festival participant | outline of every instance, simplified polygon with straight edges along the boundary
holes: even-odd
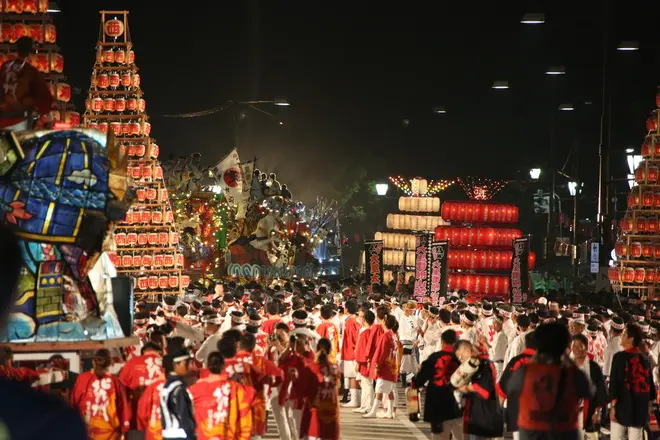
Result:
[[[249,368],[253,370],[258,377],[252,384],[255,394],[254,402],[252,406],[253,440],[260,440],[262,436],[266,434],[266,388],[282,382],[283,376],[282,371],[275,364],[255,352],[256,340],[253,334],[247,332],[242,336],[239,346],[240,349],[235,357],[237,363],[243,363],[245,369]]]
[[[508,339],[506,335],[503,331],[502,317],[498,315],[491,318],[491,323],[490,330],[488,330],[494,334],[483,335],[480,341],[482,346],[486,347],[488,353],[489,359],[491,359],[496,370],[498,380],[501,377],[504,366],[504,358],[506,354]],[[492,335],[493,342],[490,341]]]
[[[465,312],[461,314],[461,326],[463,329],[463,334],[458,338],[469,341],[473,346],[477,347],[477,330],[475,327],[477,320],[477,316],[473,312],[469,310],[465,310]]]
[[[482,306],[479,312],[480,318],[481,318],[476,325],[478,334],[482,334],[486,339],[490,347],[495,346],[494,341],[496,333],[494,329],[494,318],[495,320],[494,312],[492,304],[485,302]]]
[[[586,433],[595,433],[596,438],[599,433],[596,427],[600,422],[601,408],[608,403],[607,392],[604,377],[601,369],[597,362],[590,359],[588,354],[589,340],[582,334],[577,334],[572,336],[571,351],[571,356],[576,366],[580,369],[595,388],[593,396],[589,399],[585,399],[583,405],[582,416],[580,425],[582,429],[582,437],[586,438]]]
[[[511,305],[505,304],[498,307],[499,313],[503,319],[503,330],[507,336],[507,346],[512,343],[516,335],[516,328],[515,317],[512,312]]]
[[[588,338],[589,343],[588,348],[588,354],[598,365],[602,369],[604,366],[605,349],[607,345],[607,341],[602,331],[595,321],[587,326],[586,330],[588,334]]]
[[[30,38],[23,36],[16,41],[17,55],[15,59],[5,62],[0,68],[0,84],[3,91],[0,103],[0,128],[17,131],[32,128],[28,121],[33,116],[30,112],[35,112],[35,116],[47,114],[51,109],[53,102],[53,98],[43,74],[30,64],[28,59],[35,51],[34,41]]]
[[[428,310],[428,317],[425,323],[425,325],[420,334],[424,344],[424,348],[420,354],[420,361],[422,362],[427,359],[430,355],[436,351],[436,345],[439,340],[443,329],[439,320],[440,310],[436,307],[430,307]]]
[[[40,375],[37,371],[30,368],[22,367],[13,367],[13,350],[8,346],[0,346],[0,377],[7,380],[22,382],[28,384],[40,380]]]
[[[639,326],[634,323],[628,323],[621,336],[621,344],[623,351],[615,354],[612,361],[609,386],[611,433],[611,440],[642,440],[644,428],[649,421],[650,403],[656,399],[656,391],[648,359],[641,352],[639,348],[643,338],[643,334]]]
[[[471,378],[470,383],[455,389],[463,395],[465,402],[463,411],[464,421],[464,433],[471,437],[484,438],[503,437],[503,427],[502,412],[496,394],[496,372],[492,362],[482,357],[478,357],[479,363],[478,369]],[[480,355],[477,350],[468,340],[459,340],[456,344],[456,356],[461,364]]]
[[[137,411],[137,426],[138,430],[143,431],[145,435],[145,440],[163,440],[160,405],[160,394],[162,390],[165,379],[164,374],[162,378],[155,381],[145,388],[138,402]]]
[[[268,319],[263,323],[261,327],[262,331],[269,335],[273,334],[275,329],[276,324],[282,321],[281,312],[283,309],[281,302],[277,300],[274,300],[266,304],[266,314]]]
[[[521,314],[516,317],[516,322],[517,326],[516,330],[517,334],[508,346],[504,360],[504,364],[507,365],[513,357],[515,357],[522,353],[525,349],[525,345],[526,335],[532,331],[530,328],[530,320],[527,314]]]
[[[206,366],[206,362],[210,354],[216,350],[218,346],[218,342],[222,336],[222,331],[219,329],[223,321],[221,315],[215,314],[217,315],[209,315],[201,321],[204,325],[204,333],[207,337],[195,354],[195,359]]]
[[[245,333],[248,333],[254,335],[256,341],[255,352],[258,355],[264,357],[266,356],[268,348],[268,337],[271,335],[266,333],[261,329],[262,319],[260,315],[259,315],[257,311],[251,311],[248,316],[248,319],[245,324]]]
[[[185,380],[189,373],[191,356],[185,348],[176,350],[168,349],[168,353],[163,359],[163,365],[167,376],[160,395],[160,403],[162,430],[162,436],[163,440],[186,438],[196,440],[196,424],[192,400],[186,386]]]
[[[118,377],[120,381],[128,391],[129,399],[134,417],[132,423],[132,428],[136,427],[137,406],[144,389],[151,384],[164,378],[162,363],[163,350],[161,346],[151,342],[149,342],[142,348],[140,356],[134,357],[126,363],[120,372]]]
[[[519,394],[509,394],[508,396],[504,390],[509,389],[509,382],[514,373],[523,366],[528,364],[536,352],[535,332],[531,332],[526,335],[525,345],[526,347],[522,353],[512,358],[506,365],[496,386],[496,390],[502,402],[506,401],[506,420],[507,430],[513,433],[514,440],[519,440],[518,426],[517,422],[519,411]],[[502,336],[505,337],[504,333]]]
[[[399,321],[399,336],[403,349],[401,364],[399,373],[401,381],[405,388],[408,374],[413,374],[417,372],[419,367],[415,353],[414,344],[418,337],[418,331],[420,330],[419,319],[414,315],[417,307],[417,302],[411,301],[405,304],[403,311],[403,315]]]
[[[332,348],[332,342],[325,338],[321,338],[317,344],[316,360],[312,363],[305,364],[301,370],[295,369],[290,372],[296,380],[300,381],[304,390],[305,403],[303,407],[300,429],[300,438],[307,439],[340,440],[338,391],[339,383],[339,370],[336,364],[330,361],[330,355]]]
[[[268,359],[276,365],[279,365],[279,360],[289,347],[289,326],[283,322],[276,323],[274,334],[269,339],[269,344]],[[279,402],[279,396],[282,383],[276,383],[270,388],[269,399],[270,407],[277,426],[280,437],[284,439],[290,439],[291,437],[288,427],[285,408]]]
[[[253,425],[251,407],[254,400],[254,389],[230,379],[224,371],[224,360],[221,354],[217,352],[212,352],[207,359],[210,375],[198,381],[190,387],[194,408],[195,420],[197,425],[196,432],[198,440],[209,440],[224,439],[247,440],[251,438]]]
[[[558,323],[542,324],[535,331],[534,336],[538,350],[528,364],[522,366],[515,371],[502,387],[503,392],[508,396],[519,396],[517,422],[520,440],[529,440],[543,438],[579,439],[580,435],[579,431],[580,399],[590,399],[592,393],[591,386],[584,373],[571,362],[566,360],[564,356],[570,340],[568,329],[563,325]]]
[[[422,363],[419,373],[412,379],[411,386],[421,388],[428,382],[426,397],[424,405],[424,421],[431,424],[432,439],[436,437],[441,440],[449,440],[451,435],[456,440],[463,440],[463,421],[462,412],[458,405],[453,393],[454,391],[450,381],[452,375],[458,367],[458,360],[454,353],[454,345],[458,340],[454,330],[445,330],[441,335],[441,350],[434,353]],[[437,410],[442,407],[442,411]]]
[[[374,331],[376,327],[374,324],[376,317],[372,311],[367,309],[364,313],[364,321],[358,339],[356,347],[356,369],[360,380],[360,384],[362,392],[360,408],[353,410],[353,412],[365,414],[370,410],[373,403],[374,392],[373,382],[369,375],[371,357],[369,357],[369,350],[374,346],[373,341]]]
[[[331,304],[325,304],[320,309],[320,317],[323,321],[316,327],[316,331],[321,338],[327,338],[331,343],[330,362],[335,363],[337,360],[337,355],[339,352],[339,330],[332,321],[333,315],[333,310]]]
[[[124,387],[117,378],[108,372],[112,362],[109,350],[101,349],[96,352],[93,359],[93,370],[80,374],[74,386],[72,394],[72,405],[78,409],[87,423],[89,439],[94,440],[119,440],[130,429],[131,415],[131,407]]]
[[[396,319],[391,315],[387,315],[385,319],[379,320],[379,324],[386,329],[378,338],[375,351],[372,359],[369,377],[376,381],[375,394],[375,400],[369,413],[362,416],[365,418],[373,418],[377,416],[377,412],[383,399],[384,395],[388,395],[387,408],[385,413],[378,414],[379,418],[394,419],[395,388],[398,374],[397,353],[398,349],[397,344],[397,340],[392,330],[397,323]]]
[[[343,406],[351,408],[356,408],[360,407],[360,388],[357,380],[356,351],[357,343],[361,329],[361,325],[358,319],[358,306],[356,301],[352,300],[348,300],[345,304],[345,308],[349,315],[344,324],[344,329],[342,338],[341,355],[344,380],[344,390],[350,390],[350,401]]]
[[[291,374],[292,370],[300,370],[304,367],[305,363],[313,362],[314,354],[310,349],[310,341],[308,337],[302,334],[295,334],[291,332],[290,347],[281,357],[277,366],[284,372],[284,380],[280,388],[279,397],[279,405],[285,408],[287,428],[279,432],[283,440],[285,432],[290,434],[290,440],[295,440],[299,438],[303,404],[304,390]]]

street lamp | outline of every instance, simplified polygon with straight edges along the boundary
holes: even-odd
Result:
[[[634,174],[627,174],[627,178],[629,189],[632,189],[635,185],[636,182]]]
[[[273,104],[277,106],[290,106],[290,104],[286,99],[277,97],[273,99]]]
[[[551,66],[545,71],[546,75],[565,75],[566,71],[564,66]]]
[[[629,40],[631,41],[623,41],[617,46],[617,50],[620,51],[635,51],[639,50],[639,43],[636,41]]]
[[[545,15],[542,13],[525,13],[520,22],[520,23],[525,24],[541,24],[545,23]]]
[[[634,153],[634,148],[628,147],[630,148],[626,148],[625,151],[625,152],[629,154]]]
[[[578,182],[572,181],[568,181],[568,186],[569,192],[572,197],[574,197],[580,193],[581,193],[584,183],[579,184],[579,190],[578,187]]]
[[[432,110],[433,110],[434,113],[439,114],[446,114],[447,112],[446,108],[443,106],[433,106]]]
[[[389,186],[387,183],[377,183],[375,186],[376,192],[378,196],[386,196],[387,192],[388,192]]]
[[[55,1],[50,1],[49,3],[47,12],[50,13],[60,13],[61,11],[60,7],[58,5]]]
[[[497,80],[496,82],[495,80],[492,86],[493,89],[507,89],[509,88],[509,84],[508,81],[501,80]]]
[[[574,104],[566,103],[565,104],[561,104],[558,108],[558,110],[563,111],[574,111],[575,109],[573,105]]]
[[[538,180],[540,177],[541,173],[541,169],[539,168],[533,168],[531,169],[530,169],[529,173],[532,180]]]
[[[625,157],[627,157],[627,162],[630,174],[634,175],[637,168],[642,161],[644,156],[638,155],[629,154]]]

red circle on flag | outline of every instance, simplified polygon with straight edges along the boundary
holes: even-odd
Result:
[[[237,167],[232,167],[224,171],[223,176],[223,180],[226,185],[231,188],[237,188],[242,182],[241,170]]]

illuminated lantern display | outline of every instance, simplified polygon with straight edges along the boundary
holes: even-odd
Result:
[[[390,183],[405,195],[398,198],[398,206],[400,213],[389,213],[386,218],[386,225],[390,232],[376,232],[374,239],[383,240],[384,248],[383,254],[384,274],[384,281],[389,282],[392,278],[394,270],[400,270],[402,263],[414,276],[416,234],[423,233],[430,233],[439,225],[448,225],[439,215],[440,207],[440,199],[434,196],[454,182],[443,180],[429,180],[417,177],[410,179],[399,176],[389,178]],[[149,154],[153,157],[157,157],[159,153],[159,147],[153,144]]]
[[[658,214],[660,207],[660,192],[657,188],[660,178],[660,154],[659,109],[654,109],[646,122],[647,133],[641,148],[641,157],[634,174],[636,184],[627,196],[627,212],[619,222],[619,234],[615,248],[616,259],[610,262],[611,267],[608,271],[608,276],[614,291],[620,293],[625,291],[637,293],[642,300],[658,300],[658,280],[657,271],[660,264],[660,220]],[[656,95],[656,104],[660,107],[660,102]]]
[[[443,203],[441,215],[444,220],[451,222],[462,222],[482,224],[505,223],[518,223],[518,209],[515,205],[491,203],[482,203],[451,201]]]
[[[66,83],[66,79],[63,75],[64,71],[64,59],[56,45],[56,28],[53,22],[53,15],[48,13],[48,0],[3,0],[0,4],[0,40],[4,43],[0,49],[0,63],[16,58],[17,50],[15,43],[19,38],[24,36],[32,38],[39,46],[36,52],[30,56],[28,60],[38,71],[42,73],[55,100],[53,109],[55,114],[60,115],[58,128],[74,127],[75,120],[67,120],[65,115],[74,109],[71,99],[71,88]],[[41,121],[46,122],[48,118],[42,118]]]
[[[149,135],[151,126],[148,122],[137,73],[137,67],[128,55],[132,46],[128,29],[127,12],[111,12],[101,11],[101,32],[97,46],[102,55],[101,62],[97,62],[88,96],[90,107],[83,116],[84,125],[104,131],[111,130],[128,156],[128,173],[130,185],[135,189],[136,199],[123,221],[117,225],[115,234],[116,252],[112,259],[119,264],[116,271],[133,277],[136,295],[147,294],[180,294],[182,289],[187,287],[189,278],[182,276],[183,256],[177,250],[179,236],[175,229],[173,213],[163,179],[162,170],[158,159],[145,153],[157,147]]]

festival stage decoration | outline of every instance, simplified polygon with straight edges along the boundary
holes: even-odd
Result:
[[[35,43],[36,52],[29,57],[28,62],[43,74],[55,99],[55,103],[50,114],[56,128],[69,128],[79,126],[81,121],[80,114],[74,111],[74,107],[71,102],[72,94],[72,89],[63,74],[64,68],[64,58],[59,52],[59,48],[56,44],[56,27],[53,22],[53,17],[48,12],[48,0],[32,0],[10,1],[0,1],[0,65],[17,57],[16,42],[20,37],[31,37]]]
[[[639,293],[641,300],[656,300],[660,273],[660,191],[658,183],[658,167],[660,167],[660,133],[659,128],[660,108],[655,108],[646,122],[647,134],[641,148],[642,159],[635,171],[635,186],[631,189],[627,199],[627,212],[619,224],[619,235],[615,247],[616,259],[613,266],[608,269],[608,277],[615,292],[626,290]],[[657,95],[656,107],[660,107],[660,99]]]
[[[147,294],[179,294],[188,284],[189,280],[181,271],[184,261],[183,253],[177,252],[179,235],[174,226],[174,218],[169,201],[169,194],[163,179],[163,170],[158,159],[159,147],[151,136],[151,126],[146,111],[146,103],[142,90],[129,29],[127,11],[101,11],[100,33],[96,49],[96,60],[91,78],[91,84],[86,104],[84,123],[88,127],[97,129],[104,133],[111,132],[128,157],[128,172],[129,184],[135,192],[135,199],[124,219],[116,228],[114,235],[117,251],[109,254],[119,273],[131,276],[134,281],[136,295]]]
[[[403,192],[406,196],[399,197],[398,206],[401,213],[388,213],[386,220],[386,225],[390,232],[376,232],[374,239],[383,241],[383,263],[385,268],[383,275],[385,284],[392,279],[394,270],[405,274],[406,279],[414,275],[416,234],[423,233],[432,233],[437,225],[449,225],[439,214],[440,208],[440,199],[434,196],[455,182],[448,180],[435,180],[428,181],[422,178],[407,179],[399,176],[389,178],[390,182]]]
[[[458,178],[459,184],[470,200],[485,201],[490,200],[505,187],[508,182],[505,180],[496,180],[487,178],[473,177],[469,176],[469,177]]]
[[[448,201],[443,203],[441,212],[444,219],[451,222],[452,226],[440,225],[435,228],[435,241],[449,240],[448,267],[453,271],[449,275],[449,288],[453,290],[464,289],[468,291],[468,299],[473,302],[483,298],[510,297],[510,275],[503,275],[496,273],[504,271],[511,272],[513,256],[513,242],[523,236],[520,229],[513,227],[518,220],[518,208],[513,205],[472,200],[470,201]],[[535,254],[530,251],[525,265],[530,271],[535,265]]]
[[[128,208],[127,193],[127,160],[124,150],[96,130],[78,129],[74,130],[4,133],[0,138],[0,149],[5,153],[9,147],[19,158],[11,168],[1,167],[0,178],[0,213],[3,222],[19,236],[25,265],[18,283],[18,298],[5,331],[0,334],[0,341],[68,341],[116,339],[124,337],[113,307],[111,278],[117,275],[105,252],[109,245],[107,240],[116,222],[124,217]]]

